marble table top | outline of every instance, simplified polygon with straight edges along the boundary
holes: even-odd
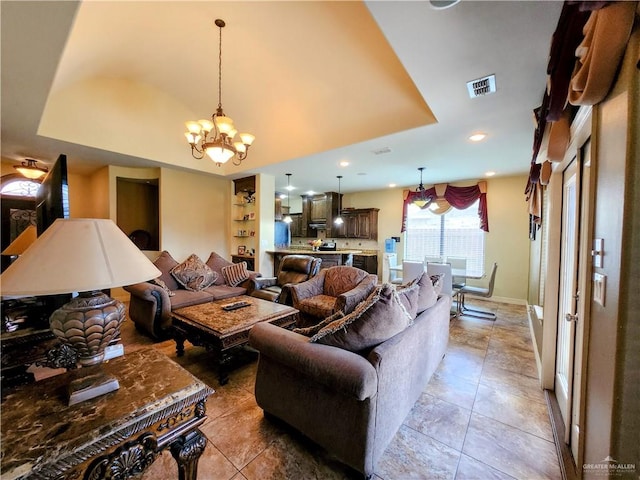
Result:
[[[2,396],[1,453],[0,474],[3,479],[15,479],[51,465],[67,462],[71,466],[76,465],[105,449],[143,430],[158,421],[207,398],[213,390],[167,357],[152,349],[142,349],[97,366],[72,371],[31,384],[10,389],[3,389]],[[120,384],[120,390],[71,406],[67,406],[67,387],[72,378],[100,370],[117,378]]]

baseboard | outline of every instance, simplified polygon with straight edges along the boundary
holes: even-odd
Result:
[[[469,293],[468,300],[473,300],[473,302],[480,301],[484,301],[501,303],[526,306],[528,302],[524,299],[519,299],[507,297],[492,296],[489,298],[484,298],[473,296]]]
[[[538,378],[541,383],[542,373],[541,353],[538,348],[536,340],[536,333],[534,327],[534,322],[539,322],[538,317],[539,313],[535,306],[527,304],[527,316],[528,316],[530,332],[532,340],[533,348],[535,356],[536,364],[538,372]]]
[[[544,390],[552,431],[554,438],[554,442],[561,472],[562,480],[578,480],[579,476],[570,449],[564,441],[564,432],[565,426],[560,411],[555,393],[549,390]]]

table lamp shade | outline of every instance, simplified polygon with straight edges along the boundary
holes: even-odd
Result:
[[[33,296],[92,291],[134,284],[160,276],[161,272],[151,262],[115,224],[111,219],[57,219],[14,263],[0,276],[2,296]]]

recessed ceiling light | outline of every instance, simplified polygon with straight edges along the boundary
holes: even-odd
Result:
[[[312,190],[310,190],[305,193],[308,195],[314,195],[316,192]]]
[[[485,172],[485,174],[486,177],[490,177],[496,175],[496,172],[494,171],[489,171]]]
[[[470,140],[474,142],[478,142],[484,140],[487,136],[486,134],[482,133],[477,133],[470,136],[469,139]]]
[[[397,185],[398,184],[392,183],[391,182],[388,186],[390,187],[388,188],[395,188]]]
[[[285,190],[291,191],[295,189],[296,187],[289,185],[283,188],[287,189]]]
[[[349,162],[347,161],[342,161],[338,164],[342,167],[345,167],[349,165]]]
[[[279,197],[281,199],[286,199],[287,197],[287,195],[285,194],[280,194]]]

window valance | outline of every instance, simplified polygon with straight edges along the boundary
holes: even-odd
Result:
[[[462,187],[452,186],[448,184],[439,184],[424,190],[424,198],[428,199],[427,203],[421,208],[427,208],[433,203],[437,202],[438,206],[442,208],[443,200],[453,207],[459,209],[465,209],[471,206],[475,201],[479,199],[478,213],[480,220],[480,227],[484,232],[489,232],[487,204],[486,195],[487,189],[487,185],[484,180],[475,185]],[[401,233],[406,230],[407,214],[407,208],[415,200],[421,198],[422,193],[406,190],[404,196]]]

